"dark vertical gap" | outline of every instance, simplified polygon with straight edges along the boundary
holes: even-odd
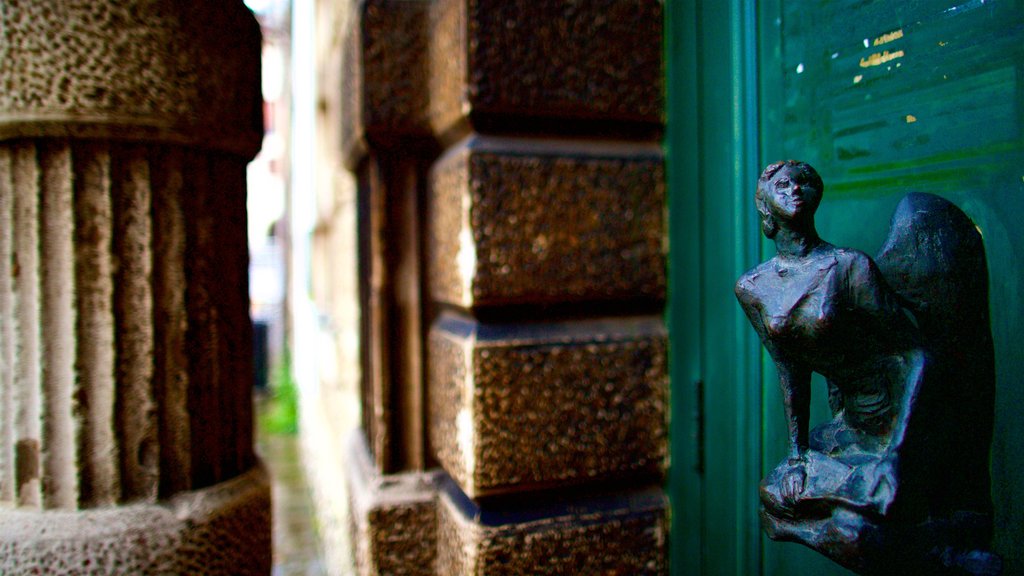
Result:
[[[126,442],[126,412],[125,383],[122,351],[126,331],[125,288],[124,267],[120,265],[119,257],[124,255],[124,212],[125,195],[124,184],[127,176],[124,160],[127,153],[124,146],[114,144],[110,145],[110,174],[111,252],[113,259],[112,309],[114,325],[114,420],[113,425],[117,445],[121,448],[116,464],[122,480],[120,488],[122,500],[133,495],[131,471],[126,461],[133,456],[125,452],[129,447]]]
[[[367,444],[379,467],[383,466],[379,440],[380,432],[376,415],[379,408],[375,390],[379,384],[377,375],[379,364],[376,357],[377,345],[374,327],[375,322],[379,322],[373,276],[378,273],[374,252],[376,248],[375,225],[373,177],[371,173],[374,169],[373,160],[367,159],[357,169],[357,184],[358,280],[360,319],[361,415],[363,428],[367,438]]]
[[[186,229],[186,304],[189,322],[186,341],[189,370],[188,410],[190,415],[193,488],[200,488],[215,484],[222,475],[222,461],[221,412],[218,392],[219,372],[216,360],[221,346],[216,317],[220,312],[210,296],[215,274],[210,257],[216,245],[213,233],[216,224],[211,209],[211,161],[204,153],[188,152],[186,156],[183,194]]]
[[[438,312],[429,291],[430,265],[430,256],[428,249],[430,242],[428,223],[431,217],[429,206],[430,183],[429,179],[430,169],[436,156],[432,155],[418,158],[416,169],[417,174],[416,191],[419,208],[417,216],[418,228],[419,248],[417,256],[420,262],[419,290],[421,307],[420,312],[421,370],[421,378],[422,402],[420,408],[420,423],[422,430],[422,445],[424,466],[429,469],[438,466],[433,447],[430,441],[430,427],[429,416],[430,388],[428,384],[430,355],[427,348],[429,342],[428,337],[430,328],[438,316]]]
[[[387,408],[387,414],[384,421],[388,442],[386,472],[397,472],[404,469],[404,463],[409,459],[409,448],[406,444],[406,431],[403,426],[407,409],[406,386],[406,317],[402,302],[399,272],[406,240],[403,218],[405,195],[401,160],[399,156],[387,150],[378,150],[373,153],[377,159],[378,177],[377,193],[382,199],[383,204],[380,216],[383,220],[383,227],[380,231],[384,278],[382,299],[387,321],[383,326],[384,339],[380,343],[386,378],[383,398]]]
[[[371,181],[373,234],[375,245],[372,256],[377,282],[374,287],[376,312],[379,316],[375,320],[373,342],[376,352],[374,360],[377,364],[378,378],[375,402],[379,402],[378,441],[380,450],[379,463],[384,473],[399,472],[404,454],[400,425],[401,387],[400,383],[402,366],[400,355],[395,353],[401,350],[401,316],[398,309],[395,294],[396,249],[401,243],[402,239],[394,217],[399,200],[393,192],[395,164],[393,157],[385,151],[374,151],[372,155],[374,168]]]
[[[388,195],[387,210],[387,238],[386,253],[388,306],[392,320],[389,326],[387,357],[390,365],[391,383],[391,427],[393,467],[397,470],[418,470],[424,468],[423,411],[423,364],[421,267],[419,178],[416,158],[402,153],[387,156],[387,162],[382,164],[385,182],[384,192]]]
[[[211,255],[217,275],[216,293],[221,312],[218,316],[218,333],[222,339],[218,357],[213,360],[219,365],[219,385],[222,420],[226,425],[221,430],[221,440],[226,449],[223,456],[222,480],[239,475],[254,464],[251,391],[253,367],[252,356],[253,339],[249,300],[249,293],[245,163],[235,157],[219,156],[214,159],[213,189],[217,191],[213,210],[217,224],[217,242]]]
[[[170,395],[168,388],[169,373],[166,334],[169,322],[166,318],[163,287],[167,284],[168,279],[161,263],[167,261],[167,233],[160,219],[170,210],[163,202],[171,191],[168,182],[168,164],[166,160],[167,151],[152,149],[149,155],[151,178],[150,216],[152,223],[152,267],[153,305],[152,310],[154,367],[152,384],[154,397],[158,401],[157,421],[159,453],[157,497],[161,499],[174,492],[174,473],[169,469],[174,466],[172,442],[174,437],[168,433],[169,422],[167,405]]]
[[[76,318],[76,358],[75,365],[76,379],[73,390],[72,408],[76,426],[75,450],[79,458],[78,491],[78,503],[81,507],[92,500],[92,482],[91,471],[85,458],[89,447],[87,431],[89,402],[86,388],[87,384],[82,351],[83,320],[81,312],[82,306],[82,288],[80,280],[84,264],[81,260],[81,243],[83,239],[83,222],[79,221],[85,213],[84,207],[83,190],[86,179],[85,152],[80,144],[72,147],[72,177],[73,181],[72,198],[75,226],[74,240],[76,248],[74,257],[75,261],[75,269],[74,273],[76,286],[75,307],[79,312]]]

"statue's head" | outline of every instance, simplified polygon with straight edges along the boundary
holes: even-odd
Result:
[[[755,194],[755,203],[761,218],[762,233],[771,240],[778,231],[781,221],[795,224],[808,223],[813,224],[814,215],[823,195],[824,187],[822,179],[813,167],[806,163],[792,160],[788,160],[769,165],[759,177]]]

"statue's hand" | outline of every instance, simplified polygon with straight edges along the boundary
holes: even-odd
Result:
[[[781,494],[784,500],[789,504],[794,504],[803,492],[805,487],[807,477],[806,468],[806,460],[802,459],[789,459],[790,468],[784,475],[781,481]]]

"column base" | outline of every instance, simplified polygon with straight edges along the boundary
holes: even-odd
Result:
[[[11,576],[26,574],[75,574],[84,573],[131,574],[268,575],[271,570],[271,506],[269,481],[265,468],[257,467],[236,478],[204,489],[179,494],[165,501],[80,511],[36,511],[0,508],[0,574]]]

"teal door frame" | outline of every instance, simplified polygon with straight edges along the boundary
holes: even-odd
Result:
[[[759,227],[753,210],[752,185],[757,179],[758,141],[757,13],[755,3],[739,0],[668,0],[666,8],[666,62],[668,83],[666,148],[668,172],[670,245],[668,322],[672,346],[670,370],[672,384],[670,496],[672,502],[671,571],[672,575],[713,574],[753,575],[761,572],[761,536],[757,515],[757,485],[761,469],[761,348],[733,296],[733,282],[760,257]]]

